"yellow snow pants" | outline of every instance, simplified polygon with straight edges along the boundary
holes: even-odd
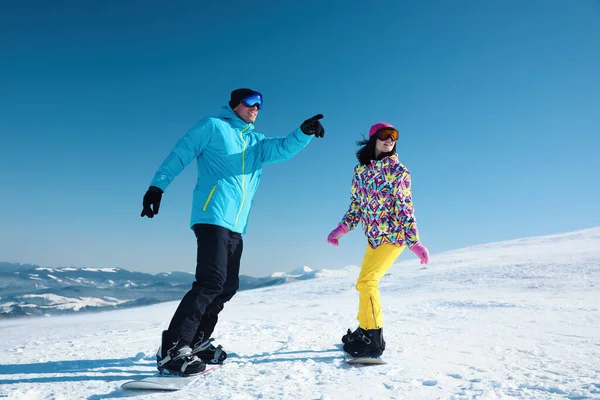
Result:
[[[379,282],[394,262],[400,255],[404,249],[405,245],[394,245],[385,243],[373,249],[368,244],[357,283],[356,288],[359,292],[359,310],[357,318],[359,322],[359,326],[364,329],[377,329],[382,328],[382,316],[380,300]]]

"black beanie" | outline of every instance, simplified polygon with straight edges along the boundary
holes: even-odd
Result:
[[[241,88],[235,90],[231,92],[231,97],[229,102],[230,108],[234,109],[239,105],[244,98],[252,94],[259,93],[260,95],[260,93],[250,89],[246,88]]]

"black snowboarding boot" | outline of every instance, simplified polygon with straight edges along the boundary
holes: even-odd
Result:
[[[342,336],[341,342],[345,344],[361,337],[368,334],[367,333],[368,331],[359,327],[353,332],[349,329],[348,329],[346,334]],[[385,349],[386,345],[382,332],[381,334],[381,347],[382,353]]]
[[[168,338],[168,332],[163,330],[162,337],[162,342],[157,354],[157,368],[161,374],[187,376],[196,374],[205,370],[206,364],[199,358],[192,354],[192,350],[189,345],[181,344],[177,341],[173,341]]]
[[[356,331],[352,332],[349,331],[342,339],[344,343],[343,350],[354,358],[363,357],[370,357],[375,358],[380,357],[385,349],[385,342],[383,339],[383,335],[382,328],[371,330],[366,330],[359,327]]]
[[[216,347],[212,343],[215,339],[211,338],[204,340],[202,338],[194,344],[192,351],[192,355],[200,358],[204,362],[208,364],[222,364],[227,357],[227,353],[223,350],[221,344]]]

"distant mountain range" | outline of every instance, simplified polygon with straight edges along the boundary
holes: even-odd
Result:
[[[0,319],[16,317],[64,314],[76,312],[87,312],[148,305],[167,301],[180,300],[190,287],[195,278],[192,273],[176,272],[153,274],[129,271],[121,268],[96,268],[46,267],[35,265],[0,262]],[[287,273],[275,273],[268,277],[258,278],[240,275],[240,291],[282,284],[301,279],[309,279],[317,276],[318,272],[306,267]]]
[[[147,305],[169,301],[179,301],[191,286],[195,276],[191,273],[177,272],[153,274],[129,271],[121,268],[96,268],[46,267],[35,265],[0,262],[0,319],[18,317],[100,311]],[[538,261],[553,263],[560,257],[564,257],[563,247],[569,247],[569,262],[586,264],[599,262],[598,253],[600,238],[600,227],[560,234],[520,239],[474,246],[435,255],[436,263],[460,264],[466,267],[492,261],[500,266],[506,260],[512,260],[509,256],[517,254],[529,254]],[[358,267],[349,267],[339,270],[312,270],[307,266],[287,273],[279,272],[260,278],[240,275],[240,290],[254,289],[327,276],[347,274],[353,268],[352,274],[357,274]],[[406,263],[417,263],[416,258]]]

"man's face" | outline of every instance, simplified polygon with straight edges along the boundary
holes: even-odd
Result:
[[[254,123],[257,117],[258,113],[258,109],[257,104],[249,107],[241,103],[233,110],[244,122],[249,123]]]

